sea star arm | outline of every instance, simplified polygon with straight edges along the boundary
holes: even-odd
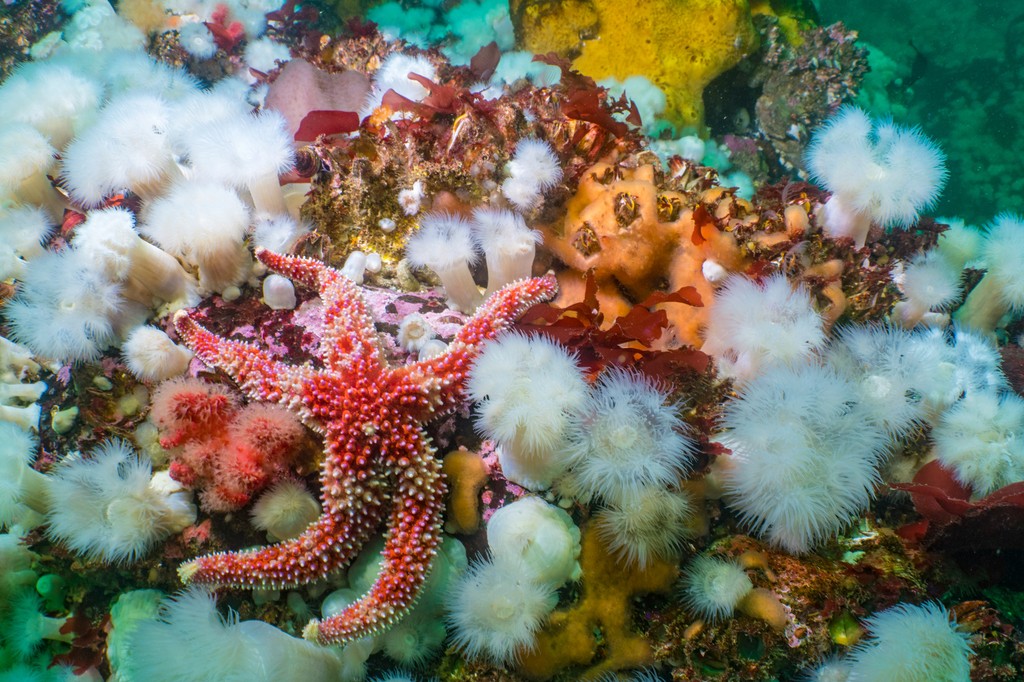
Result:
[[[323,318],[324,326],[320,356],[327,367],[333,369],[341,369],[350,357],[357,355],[370,358],[379,364],[383,362],[374,323],[356,284],[336,270],[314,259],[280,254],[260,248],[255,251],[256,257],[270,269],[307,287],[317,289],[323,303]]]
[[[557,292],[557,281],[551,273],[541,277],[516,281],[493,293],[456,334],[454,339],[445,352],[430,359],[409,364],[392,370],[396,375],[408,377],[421,384],[433,398],[430,405],[430,412],[444,413],[457,407],[463,399],[463,387],[472,362],[484,342],[495,337],[533,305],[553,298]]]
[[[358,553],[383,515],[383,508],[379,506],[375,509],[362,509],[363,517],[376,514],[378,522],[352,523],[345,513],[325,513],[299,536],[291,540],[253,550],[209,554],[182,564],[178,570],[180,579],[186,583],[222,586],[227,587],[281,589],[305,584],[319,579],[349,564]]]
[[[304,628],[303,637],[322,645],[341,644],[386,630],[405,615],[418,598],[441,539],[442,514],[446,489],[440,463],[426,437],[420,429],[412,427],[415,443],[410,439],[407,450],[388,460],[388,468],[393,472],[395,486],[381,572],[367,594],[341,612],[322,621],[313,620]]]
[[[301,395],[300,387],[311,380],[312,371],[306,368],[290,366],[275,359],[265,351],[250,343],[225,339],[209,331],[194,320],[184,311],[179,311],[174,318],[175,327],[183,342],[206,364],[221,369],[234,379],[249,397],[261,401],[277,402],[297,411],[313,426],[318,426],[297,403],[296,396]]]

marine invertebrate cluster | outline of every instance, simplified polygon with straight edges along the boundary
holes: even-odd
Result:
[[[239,406],[237,398],[225,388],[190,378],[179,378],[163,382],[153,393],[150,419],[159,429],[161,446],[171,450],[172,460],[169,471],[172,477],[186,485],[201,490],[200,498],[204,508],[225,511],[236,510],[251,501],[255,494],[294,469],[301,456],[304,432],[297,418],[281,407],[258,404]]]
[[[906,229],[916,221],[922,211],[933,204],[947,179],[944,156],[938,146],[916,129],[908,129],[889,123],[874,123],[865,112],[853,107],[845,107],[816,131],[806,151],[808,167],[813,177],[833,194],[825,205],[822,215],[824,230],[833,237],[850,237],[859,248],[865,244],[872,221],[886,228],[895,227]]]
[[[886,442],[879,430],[865,428],[866,416],[850,398],[854,393],[852,385],[830,368],[806,366],[794,368],[782,367],[767,371],[744,386],[738,399],[725,406],[723,443],[733,451],[723,475],[728,503],[738,509],[745,521],[773,542],[795,553],[805,552],[847,525],[854,516],[867,508],[880,477],[878,468]]]
[[[124,680],[244,676],[361,679],[395,663],[444,678],[583,677],[650,665],[645,677],[791,679],[860,636],[858,617],[946,590],[954,569],[933,561],[945,547],[1004,548],[1017,541],[992,519],[1018,523],[1021,480],[1019,370],[999,356],[1018,336],[1016,216],[1002,215],[985,234],[952,221],[921,218],[941,155],[895,124],[843,136],[841,122],[818,134],[816,176],[833,195],[798,180],[753,186],[713,170],[775,148],[788,170],[814,124],[855,90],[864,58],[842,26],[797,33],[794,18],[766,19],[768,2],[686,0],[636,38],[640,21],[669,6],[479,1],[380,4],[381,31],[357,19],[327,36],[310,3],[235,0],[189,8],[162,0],[122,1],[120,15],[102,1],[85,3],[0,90],[0,167],[0,301],[8,327],[32,349],[0,344],[0,522],[12,529],[0,542],[0,676],[34,677],[62,644],[32,640],[32,660],[12,664],[11,643],[26,623],[37,633],[65,619],[78,636],[57,660]],[[723,96],[714,120],[772,138],[648,140],[686,117],[698,122],[703,80],[744,54],[756,55],[722,87],[755,79],[742,101]],[[959,604],[979,680],[996,680],[995,661],[1020,661],[1007,629]],[[128,586],[178,590],[179,580],[259,590],[225,595],[245,625],[220,617],[207,594],[187,591],[156,616],[158,593],[117,595]],[[934,618],[925,637],[960,678],[969,660],[949,620]],[[870,228],[862,247],[827,224],[856,193]],[[522,37],[576,44],[563,57],[516,52],[509,9]],[[171,525],[153,500],[183,497],[167,469],[205,503],[198,519],[182,503]],[[648,78],[617,71],[608,91],[571,67],[649,69]],[[632,62],[606,53],[645,38],[659,43]],[[689,565],[689,607],[670,594],[678,568]],[[126,447],[95,444],[129,433],[153,462]],[[717,24],[672,34],[673,25],[697,14]],[[409,265],[435,269],[451,302],[422,286],[434,279]],[[899,673],[943,675],[906,655]],[[307,624],[307,637],[347,647],[316,647],[287,635]],[[747,114],[767,69],[757,123]],[[894,652],[872,638],[862,658]],[[753,24],[771,44],[754,54]],[[1007,558],[973,554],[981,569]],[[652,67],[670,41],[680,50]],[[525,326],[504,332],[530,306]],[[426,15],[450,25],[415,26]],[[239,382],[251,404],[225,387]]]
[[[67,457],[52,475],[48,494],[60,504],[51,504],[47,516],[47,533],[87,559],[98,559],[111,563],[136,561],[161,540],[193,523],[197,515],[190,493],[171,481],[152,475],[152,466],[148,459],[139,457],[125,441],[113,440],[100,446],[88,457]]]
[[[256,255],[267,266],[321,292],[324,302],[323,370],[289,366],[252,345],[218,338],[183,313],[175,319],[179,334],[201,359],[227,370],[254,399],[282,402],[325,436],[326,457],[321,479],[323,515],[296,539],[261,549],[203,556],[180,567],[181,578],[190,583],[247,586],[287,586],[309,582],[351,562],[363,543],[387,516],[389,528],[383,571],[366,595],[331,618],[309,623],[304,635],[320,643],[346,642],[389,626],[415,602],[438,542],[445,487],[438,460],[418,423],[457,407],[468,365],[483,341],[494,336],[533,303],[551,297],[555,291],[552,278],[530,279],[495,293],[461,329],[446,353],[407,367],[390,368],[383,358],[371,320],[354,284],[335,270],[308,259],[282,256],[259,250]],[[394,485],[390,497],[383,493]]]

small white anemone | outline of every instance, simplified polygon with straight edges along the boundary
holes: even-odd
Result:
[[[901,287],[905,300],[894,306],[894,314],[905,328],[913,328],[929,311],[940,311],[945,309],[960,296],[962,289],[960,285],[960,270],[952,268],[944,256],[935,249],[916,257],[907,265],[902,278]]]
[[[971,667],[969,657],[971,653],[967,633],[959,631],[949,612],[939,603],[929,602],[919,606],[902,603],[874,615],[865,622],[870,635],[856,646],[849,657],[852,670],[849,680],[854,681],[872,681],[897,680],[901,682],[966,682],[970,680]]]
[[[265,277],[262,284],[263,294],[263,302],[273,310],[291,310],[295,308],[297,303],[295,288],[291,280],[276,273],[272,273]]]
[[[204,22],[198,21],[182,22],[178,32],[178,40],[182,48],[192,56],[198,59],[208,59],[213,57],[218,49],[212,33]]]
[[[503,192],[508,200],[519,210],[526,211],[536,207],[542,197],[542,192],[552,187],[561,180],[562,171],[559,159],[548,142],[535,138],[524,138],[518,142],[515,152],[507,165],[510,177],[501,185]]]
[[[467,384],[467,394],[477,405],[476,427],[483,434],[496,441],[515,468],[535,474],[509,479],[533,489],[545,489],[569,466],[565,456],[570,414],[580,408],[586,399],[587,385],[575,357],[558,344],[541,336],[527,337],[510,331],[485,344],[472,365]],[[514,474],[505,469],[506,477]]]
[[[383,96],[390,90],[401,96],[414,101],[422,101],[430,93],[425,86],[408,76],[415,74],[436,82],[437,76],[435,66],[424,56],[416,56],[393,52],[381,62],[379,69],[373,76],[373,87],[359,113],[361,118],[365,118],[381,105]]]
[[[411,313],[402,319],[398,331],[397,339],[400,346],[410,352],[421,352],[425,344],[436,337],[436,332],[426,319],[421,314]]]
[[[644,569],[655,559],[676,560],[688,533],[688,523],[694,514],[694,507],[688,495],[683,492],[659,487],[644,487],[636,493],[625,497],[599,511],[595,518],[599,533],[611,551],[627,563]]]
[[[508,164],[509,173],[514,176],[532,176],[540,187],[545,189],[551,187],[561,179],[561,169],[556,156],[550,144],[546,141],[532,137],[519,140],[514,153]]]
[[[122,346],[122,354],[129,369],[136,378],[145,381],[161,381],[184,374],[193,356],[192,351],[183,346],[174,343],[164,331],[155,327],[144,325],[137,328],[130,333]]]
[[[276,483],[256,501],[251,510],[252,523],[255,527],[267,532],[268,539],[275,542],[297,537],[320,516],[321,511],[320,504],[303,483],[290,479],[283,479]]]
[[[412,266],[430,268],[439,278],[451,305],[462,312],[470,313],[481,303],[482,296],[474,281],[471,268],[479,258],[472,236],[469,222],[459,216],[443,213],[429,213],[420,220],[420,229],[409,237],[406,244],[406,257]]]
[[[736,561],[710,556],[702,555],[693,559],[687,567],[683,578],[681,595],[686,606],[699,617],[712,622],[716,622],[731,616],[740,603],[753,589],[753,584],[743,568]]]
[[[558,602],[554,587],[531,580],[529,571],[519,562],[507,560],[485,560],[472,564],[453,589],[454,597],[449,606],[448,623],[451,628],[453,642],[471,658],[482,658],[499,665],[514,662],[523,650],[530,650],[536,643],[536,634]]]
[[[703,351],[714,356],[720,373],[742,381],[749,380],[768,368],[803,361],[824,345],[826,339],[821,316],[814,310],[809,292],[801,285],[792,286],[783,275],[774,275],[758,283],[746,277],[736,276],[729,279],[717,294],[709,311]]]
[[[852,668],[849,662],[834,656],[830,656],[810,670],[801,678],[802,682],[849,682],[851,679]]]
[[[252,240],[254,247],[261,247],[276,253],[290,253],[299,239],[310,232],[311,228],[309,224],[297,221],[288,215],[280,214],[258,216],[252,231]]]
[[[612,366],[602,374],[585,402],[572,416],[569,427],[567,452],[576,484],[586,493],[612,503],[623,503],[647,486],[672,486],[692,468],[695,452],[694,442],[683,433],[684,425],[677,415],[677,406],[666,402],[668,398],[652,381],[637,373]]]
[[[154,482],[149,458],[140,458],[126,442],[117,439],[101,443],[88,458],[72,454],[56,467],[50,484],[51,496],[62,504],[51,506],[47,515],[48,535],[89,560],[99,560],[114,563],[130,563],[142,557],[157,543],[195,521],[196,510],[189,492]]]

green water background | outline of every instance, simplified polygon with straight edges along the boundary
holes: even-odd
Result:
[[[947,153],[950,179],[933,215],[961,217],[981,226],[1002,210],[1024,213],[1024,4],[1021,0],[967,0],[953,3],[946,0],[815,0],[824,24],[839,21],[858,31],[862,40],[871,46],[871,68],[860,103],[879,115],[891,115],[897,123],[919,125]]]

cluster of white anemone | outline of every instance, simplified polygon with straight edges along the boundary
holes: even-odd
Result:
[[[825,349],[799,362],[766,369],[741,385],[737,397],[726,403],[719,440],[732,452],[715,463],[715,478],[721,481],[727,502],[754,531],[791,552],[807,552],[836,534],[866,510],[874,495],[883,465],[888,465],[907,437],[921,427],[930,427],[936,456],[979,495],[1024,478],[1024,420],[1020,399],[1008,392],[996,347],[983,336],[962,327],[948,334],[938,329],[905,330],[899,327],[848,326],[840,329]]]
[[[557,603],[557,589],[570,580],[578,580],[581,573],[577,560],[580,550],[580,533],[566,512],[535,497],[524,497],[498,510],[487,523],[490,556],[471,565],[455,587],[448,609],[448,621],[453,631],[453,641],[471,657],[487,659],[497,664],[513,662],[524,652],[533,648],[536,634]]]
[[[678,485],[691,468],[696,451],[678,415],[679,407],[669,402],[660,387],[639,373],[613,367],[605,370],[592,387],[588,385],[575,358],[561,346],[543,337],[506,333],[486,345],[475,360],[467,384],[467,394],[478,405],[477,429],[496,442],[503,474],[512,481],[533,490],[543,490],[555,485],[562,494],[585,502],[598,501],[603,505],[596,522],[611,548],[629,562],[645,566],[653,557],[673,557],[679,549],[693,507]]]
[[[252,262],[244,242],[249,235],[279,250],[288,248],[304,229],[291,217],[277,177],[293,163],[292,140],[282,116],[266,109],[254,115],[247,97],[251,86],[244,77],[227,78],[205,91],[190,74],[155,61],[143,51],[145,37],[115,14],[106,3],[86,3],[63,32],[0,85],[0,277],[18,281],[18,295],[4,311],[14,338],[41,356],[67,361],[97,358],[106,348],[119,345],[155,311],[194,303],[198,292],[222,292],[229,296],[252,275]],[[143,334],[132,344],[129,365],[142,379],[155,379],[182,371],[181,353],[169,352],[166,338]],[[66,207],[85,211],[86,221],[76,226],[70,247],[56,253],[45,246]],[[225,6],[253,38],[263,29],[263,13],[230,1]],[[104,206],[121,193],[132,193],[143,202],[138,212]],[[59,177],[68,197],[54,189],[47,176]]]
[[[536,138],[525,138],[518,143],[516,151],[509,163],[510,176],[502,186],[507,198],[516,210],[501,209],[495,206],[482,206],[474,210],[471,221],[454,214],[430,213],[422,217],[419,230],[407,240],[406,257],[412,266],[429,268],[439,277],[452,307],[469,313],[483,300],[483,296],[494,292],[511,282],[531,276],[534,257],[540,233],[528,227],[522,214],[538,204],[546,190],[555,185],[561,179],[561,166],[549,144]],[[487,268],[487,287],[482,295],[474,280],[473,269],[483,252]]]
[[[0,422],[10,422],[27,431],[37,429],[41,413],[41,408],[38,402],[47,389],[46,382],[30,380],[37,377],[41,366],[33,360],[31,352],[25,347],[15,343],[4,337],[0,337]]]
[[[487,207],[481,207],[473,211],[472,221],[453,214],[429,213],[420,220],[420,229],[409,238],[406,247],[406,257],[413,267],[427,267],[438,276],[452,307],[464,312],[471,312],[482,302],[484,295],[475,283],[472,270],[482,251],[487,265],[487,295],[511,282],[531,276],[536,247],[540,237],[538,232],[529,228],[521,214],[510,210]]]
[[[866,619],[865,626],[870,633],[844,658],[831,657],[812,669],[806,678],[811,682],[862,682],[888,680],[903,682],[968,682],[971,678],[970,649],[967,633],[960,631],[948,611],[935,601],[919,605],[899,603]]]

